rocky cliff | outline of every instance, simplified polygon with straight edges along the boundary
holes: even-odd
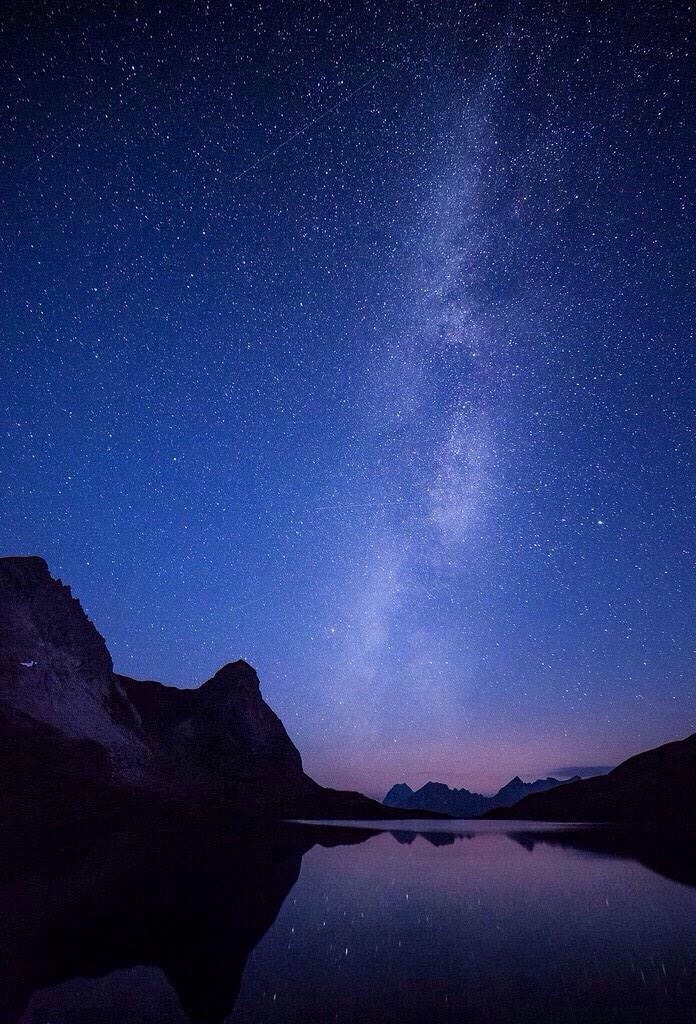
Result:
[[[231,662],[196,689],[181,689],[153,681],[139,681],[115,673],[105,642],[66,585],[51,577],[45,560],[37,557],[0,557],[0,770],[3,780],[0,803],[14,821],[26,810],[79,817],[89,813],[98,818],[121,808],[126,816],[135,801],[145,808],[154,797],[161,802],[224,803],[237,813],[319,817],[404,817],[357,793],[343,793],[325,789],[304,774],[300,755],[279,719],[263,699],[255,670],[243,661]]]
[[[117,679],[138,717],[142,737],[153,754],[154,777],[164,777],[177,793],[212,793],[234,802],[244,802],[252,793],[254,804],[272,807],[299,799],[304,789],[304,777],[300,755],[279,719],[262,698],[257,674],[251,666],[240,660],[224,666],[209,680],[196,689],[186,690],[151,681],[137,681],[121,675]]]
[[[44,559],[36,557],[0,558],[0,701],[4,710],[53,728],[72,741],[93,741],[109,749],[113,770],[134,781],[141,775],[149,754],[139,730],[139,718],[114,674],[112,662],[104,641],[67,587],[51,577]]]
[[[205,796],[223,797],[241,806],[274,807],[300,798],[305,784],[300,755],[276,715],[263,700],[255,670],[241,661],[225,666],[198,689],[186,690],[116,675],[104,641],[66,585],[52,578],[42,558],[0,558],[0,712],[5,730],[17,730],[15,746],[49,730],[53,746],[63,741],[66,754],[82,751],[86,776],[116,785],[178,797]]]

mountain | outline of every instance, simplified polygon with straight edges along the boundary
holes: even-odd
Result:
[[[154,805],[223,804],[237,814],[366,818],[389,817],[382,805],[357,793],[343,793],[321,787],[304,773],[301,758],[279,719],[263,699],[255,670],[243,661],[230,662],[197,689],[181,689],[153,681],[137,680],[115,673],[105,642],[64,583],[51,577],[45,560],[33,556],[0,558],[0,770],[3,780],[0,808],[6,819],[18,822],[32,815],[101,819],[128,818],[136,808],[143,813]]]
[[[496,806],[503,807],[512,806],[525,796],[534,793],[544,792],[579,780],[580,776],[574,776],[570,779],[560,780],[550,777],[539,779],[530,783],[525,783],[517,776],[499,790],[494,799]]]
[[[113,773],[136,782],[141,776],[149,754],[139,731],[138,716],[115,677],[111,660],[104,642],[68,588],[51,578],[43,558],[0,558],[0,702],[16,715],[58,730],[67,740],[77,744],[90,740],[109,750]]]
[[[584,821],[689,824],[696,822],[696,733],[683,740],[672,742],[632,757],[605,775],[576,781],[550,792],[529,795],[504,813],[494,810],[487,816],[499,818],[580,822]]]
[[[252,790],[255,804],[290,804],[302,795],[304,784],[301,757],[278,718],[262,698],[257,674],[251,666],[240,660],[226,665],[198,688],[185,690],[152,681],[141,681],[122,676],[115,677],[138,717],[140,734],[153,754],[151,779],[165,779],[168,787],[179,793],[217,795],[242,806]]]
[[[491,806],[482,795],[463,789],[450,789],[447,785],[430,781],[414,792],[407,784],[397,784],[387,793],[383,800],[385,806],[412,810],[427,809],[449,814],[458,817],[476,817]]]
[[[393,786],[386,795],[383,800],[384,805],[390,807],[400,807],[407,808],[409,805],[409,801],[413,794],[411,787],[404,783],[400,783]]]
[[[15,734],[15,749],[43,744],[62,748],[74,774],[89,782],[172,797],[223,797],[240,806],[288,804],[301,798],[305,784],[301,758],[278,718],[261,697],[258,678],[251,667],[240,661],[226,666],[196,690],[182,690],[152,682],[139,682],[116,674],[103,639],[66,586],[51,577],[45,562],[39,558],[0,558],[0,732]]]
[[[390,789],[383,801],[384,805],[389,807],[415,810],[429,810],[447,814],[457,818],[474,818],[494,809],[512,806],[528,794],[542,792],[568,783],[552,778],[540,779],[530,783],[525,783],[517,776],[490,797],[463,789],[452,789],[443,783],[429,782],[415,792],[405,783],[397,784]]]

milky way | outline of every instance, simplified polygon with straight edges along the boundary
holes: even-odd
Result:
[[[442,781],[492,790],[512,774],[546,774],[568,764],[604,765],[696,729],[694,673],[692,280],[693,176],[689,162],[688,11],[673,4],[472,4],[222,5],[31,5],[1,14],[3,41],[1,471],[0,537],[3,553],[36,552],[70,584],[108,641],[118,671],[192,686],[238,655],[250,660],[315,778],[380,794],[394,782]]]

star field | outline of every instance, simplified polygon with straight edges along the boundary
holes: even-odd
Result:
[[[382,794],[394,782],[442,781],[491,791],[514,774],[547,774],[563,764],[605,764],[695,730],[693,548],[693,185],[689,9],[679,4],[370,4],[95,3],[85,7],[46,0],[0,13],[3,77],[0,405],[0,531],[3,553],[38,552],[73,589],[107,640],[118,671],[186,686],[240,655],[257,666],[265,692],[318,781]]]

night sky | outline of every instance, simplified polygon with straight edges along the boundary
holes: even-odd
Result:
[[[258,3],[48,3],[6,4],[0,17],[1,108],[0,289],[0,547],[3,553],[38,553],[73,589],[109,644],[117,671],[189,686],[240,655],[258,668],[263,688],[317,780],[382,795],[393,782],[438,780],[488,791],[510,778],[603,764],[696,730],[693,483],[694,369],[689,331],[693,318],[693,96],[688,87],[689,11],[687,3]]]

